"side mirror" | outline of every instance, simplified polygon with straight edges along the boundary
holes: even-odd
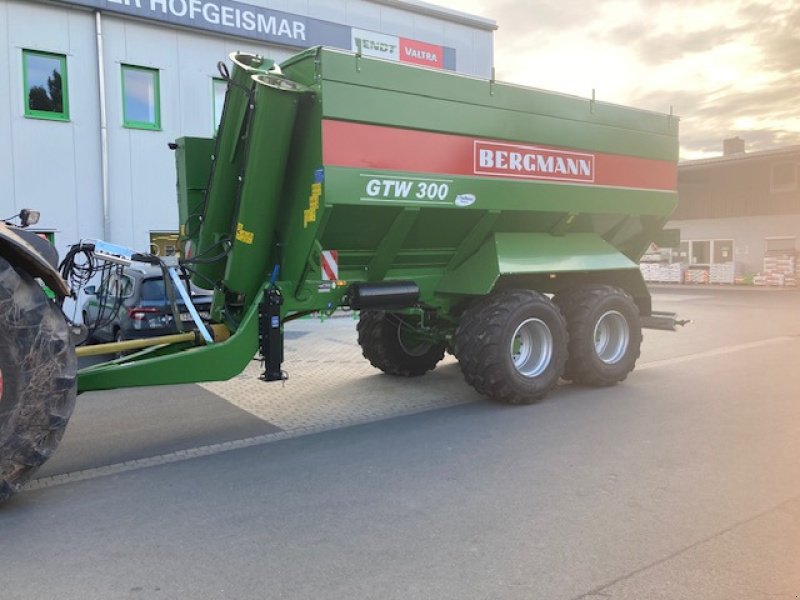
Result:
[[[96,286],[92,285],[91,286],[87,286],[84,290],[85,295],[90,296],[95,296],[96,294]]]

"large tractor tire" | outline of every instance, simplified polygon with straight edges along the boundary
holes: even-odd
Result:
[[[569,336],[569,356],[563,377],[577,384],[597,387],[613,385],[624,380],[633,369],[639,356],[642,338],[640,318],[638,309],[630,295],[620,289],[610,286],[592,286],[579,288],[559,293],[555,299],[567,320]]]
[[[528,290],[511,290],[495,294],[471,306],[463,313],[455,337],[455,353],[466,381],[479,392],[498,402],[513,404],[529,404],[541,398],[556,386],[563,371],[567,355],[567,335],[565,321],[558,308],[549,298],[537,292]]]
[[[358,327],[358,342],[362,349],[363,356],[375,367],[388,374],[407,377],[420,376],[433,369],[444,356],[445,346],[420,339],[414,335],[414,327],[398,315],[383,311],[369,310],[361,312]]]
[[[24,272],[19,272],[0,257],[0,502],[6,500],[28,480],[38,468],[52,455],[61,439],[74,407],[76,395],[76,359],[67,324],[61,312],[46,296],[38,284]]]

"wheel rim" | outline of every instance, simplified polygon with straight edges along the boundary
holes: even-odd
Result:
[[[510,351],[514,367],[520,374],[526,377],[535,377],[543,373],[550,364],[553,353],[553,337],[549,327],[541,320],[537,318],[531,318],[524,321],[517,327],[511,340]]]
[[[612,310],[605,313],[598,319],[594,331],[594,341],[596,354],[601,361],[606,364],[614,364],[620,361],[625,355],[628,349],[630,340],[630,331],[627,319],[620,312]]]

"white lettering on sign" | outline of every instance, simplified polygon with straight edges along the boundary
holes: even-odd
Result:
[[[438,63],[438,56],[434,53],[416,49],[409,47],[405,47],[404,52],[406,57],[412,58],[423,61],[434,63]]]
[[[306,26],[304,22],[297,20],[269,15],[259,12],[205,0],[145,0],[149,6],[149,11],[179,18],[185,17],[195,21],[201,20],[210,25],[220,25],[233,29],[238,29],[300,41],[306,41]],[[142,8],[142,0],[108,0],[109,2]]]
[[[372,178],[367,181],[365,188],[366,199],[387,200],[416,200],[428,202],[445,202],[450,194],[450,181],[434,180],[416,180],[385,178]]]
[[[593,182],[595,177],[595,156],[591,154],[581,153],[534,146],[529,146],[480,141],[475,141],[475,150],[474,173],[478,174],[511,177]]]

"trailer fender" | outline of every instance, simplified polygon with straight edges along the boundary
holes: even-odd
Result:
[[[500,278],[504,276],[577,273],[586,272],[594,273],[627,270],[639,271],[638,265],[595,233],[571,233],[563,235],[553,235],[546,233],[497,233],[487,239],[477,252],[453,270],[446,273],[435,290],[439,293],[466,295],[485,295],[492,291]]]
[[[57,269],[58,254],[49,245],[43,246],[47,242],[40,241],[33,233],[7,226],[4,222],[0,221],[0,256],[9,262],[13,266],[22,268],[34,278],[41,278],[49,288],[62,297],[70,295],[70,288],[60,275]]]

